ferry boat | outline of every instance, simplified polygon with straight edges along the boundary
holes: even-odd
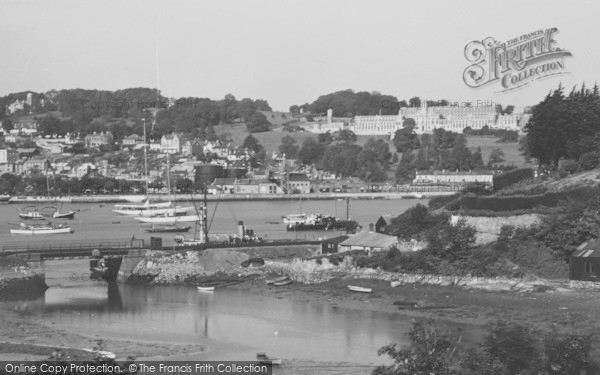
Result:
[[[16,228],[10,229],[10,233],[13,234],[39,235],[48,234],[62,234],[73,233],[74,231],[70,226],[62,224],[52,224],[32,225],[28,225],[21,223],[20,227]]]
[[[358,224],[352,220],[344,220],[333,216],[318,214],[307,216],[307,218],[303,222],[299,222],[287,224],[286,228],[288,231],[307,230],[353,230],[357,228]]]
[[[301,223],[306,223],[309,219],[308,215],[304,214],[290,214],[285,216],[284,215],[283,220],[284,224],[289,225],[293,225]]]
[[[112,211],[116,213],[121,215],[138,216],[154,216],[171,212],[177,211],[177,209],[181,209],[181,207],[173,207],[171,202],[150,203],[147,199],[146,202],[142,204],[116,204],[114,209]],[[189,211],[189,208],[186,208],[185,212]]]

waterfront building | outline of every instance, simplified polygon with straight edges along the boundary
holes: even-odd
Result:
[[[370,255],[372,252],[389,250],[391,248],[398,245],[398,239],[397,237],[375,232],[371,227],[369,230],[364,230],[350,237],[346,240],[340,243],[339,244],[339,252],[343,252],[355,250],[361,250]],[[370,223],[370,227],[374,226]]]
[[[441,171],[427,172],[417,171],[415,179],[413,180],[413,184],[438,184],[459,185],[467,183],[482,183],[488,186],[493,186],[493,173],[479,172],[461,172],[457,171],[455,172]]]
[[[300,173],[291,173],[288,179],[288,183],[289,193],[296,193],[307,194],[311,192],[310,180],[306,174]]]

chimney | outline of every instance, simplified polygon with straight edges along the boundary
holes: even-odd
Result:
[[[238,221],[238,237],[239,235],[240,239],[243,239],[245,235],[245,228],[243,222],[244,221]]]
[[[371,234],[374,230],[374,225],[375,224],[371,223],[369,225],[369,231]]]

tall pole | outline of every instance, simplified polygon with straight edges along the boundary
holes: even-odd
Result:
[[[148,177],[147,156],[147,149],[148,143],[147,145],[146,125],[146,119],[144,118],[143,126],[144,142],[144,175],[145,181],[146,195],[148,195],[148,190],[149,186]]]
[[[346,199],[346,220],[349,220],[349,211],[350,207],[349,202],[350,204],[350,199],[348,196]]]

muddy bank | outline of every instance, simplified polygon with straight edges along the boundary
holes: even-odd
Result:
[[[45,282],[44,274],[35,270],[25,262],[13,256],[0,256],[0,301],[8,300],[34,299],[43,295],[46,289],[48,288]]]

